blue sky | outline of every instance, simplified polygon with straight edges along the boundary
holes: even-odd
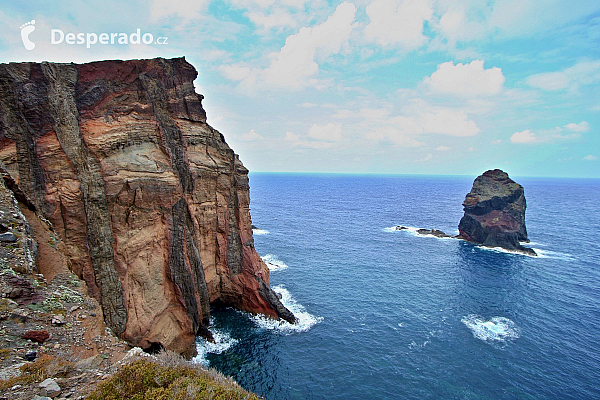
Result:
[[[184,56],[200,72],[195,87],[203,95],[209,123],[221,132],[251,171],[462,174],[476,175],[490,168],[501,168],[516,176],[600,177],[600,2],[576,0],[464,0],[387,0],[334,2],[322,0],[250,0],[208,1],[157,0],[148,2],[3,1],[0,10],[0,62],[33,61],[85,62],[95,60]],[[139,31],[168,39],[166,44],[81,44],[51,44],[51,29],[77,34],[132,33]],[[28,36],[36,47],[28,51],[22,42],[21,25],[35,19],[35,29]]]

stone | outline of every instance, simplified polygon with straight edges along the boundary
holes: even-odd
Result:
[[[90,294],[100,302],[106,324],[114,334],[146,349],[158,346],[188,355],[195,353],[195,335],[209,324],[210,304],[215,303],[294,322],[296,318],[281,303],[269,286],[269,270],[254,249],[247,170],[219,132],[207,124],[201,95],[196,93],[192,83],[199,73],[183,58],[103,62],[80,64],[28,63],[0,64],[0,130],[4,135],[0,147],[0,161],[34,208],[53,225],[73,272],[86,281]]]
[[[51,398],[46,396],[42,396],[36,395],[30,400],[51,400]]]
[[[65,324],[66,323],[65,318],[63,315],[54,315],[51,320],[51,323],[56,326],[61,326]]]
[[[22,335],[22,339],[30,340],[37,343],[42,344],[48,340],[50,336],[50,334],[45,330],[31,330],[33,331],[28,331]]]
[[[452,238],[453,236],[447,234],[440,230],[434,229],[427,229],[421,228],[417,230],[417,233],[423,235],[431,235],[440,238]]]
[[[47,378],[47,379],[41,382],[38,386],[41,390],[41,392],[42,396],[46,396],[52,398],[56,397],[61,394],[61,389],[57,382],[53,379],[51,378]]]
[[[4,242],[8,242],[10,243],[15,242],[19,239],[18,238],[14,233],[10,232],[8,232],[0,234],[0,241]]]
[[[80,370],[86,370],[95,369],[99,368],[102,363],[103,359],[103,358],[98,354],[82,360],[77,361],[76,364],[76,368]]]
[[[20,367],[26,364],[25,362],[19,362],[21,363],[16,363],[4,368],[0,369],[0,380],[8,380],[14,377],[17,377],[21,375]]]
[[[532,255],[536,255],[534,250],[522,246],[520,242],[528,242],[527,232],[525,224],[525,218],[526,202],[523,187],[509,178],[508,174],[501,170],[496,169],[487,171],[475,179],[473,186],[463,202],[464,214],[459,223],[459,238],[486,246],[518,251]]]
[[[23,357],[25,360],[30,361],[30,362],[35,360],[37,357],[37,352],[35,351],[28,351]]]

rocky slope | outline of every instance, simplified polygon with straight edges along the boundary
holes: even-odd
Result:
[[[523,187],[509,178],[508,174],[498,169],[487,171],[475,179],[473,186],[463,202],[464,214],[459,224],[459,238],[487,246],[494,247],[500,247],[510,250],[515,250],[529,254],[535,255],[535,250],[521,246],[521,242],[528,242],[525,220],[526,201]]]
[[[211,302],[294,322],[295,318],[281,303],[269,286],[269,271],[254,249],[249,208],[248,172],[220,134],[206,123],[206,115],[201,104],[202,96],[195,93],[192,83],[198,72],[182,58],[159,60],[106,61],[83,64],[23,63],[0,64],[0,161],[4,162],[11,178],[30,201],[31,207],[48,220],[61,243],[61,250],[71,271],[86,282],[91,295],[101,304],[105,321],[115,334],[142,348],[164,347],[187,355],[195,352],[194,339],[197,334],[206,334]],[[46,258],[40,258],[39,267],[43,269]]]

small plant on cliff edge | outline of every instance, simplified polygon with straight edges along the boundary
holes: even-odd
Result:
[[[88,396],[86,400],[143,400],[147,399],[164,400],[213,399],[217,400],[234,399],[247,399],[258,400],[259,398],[254,394],[247,392],[230,379],[224,378],[215,380],[216,374],[185,362],[166,362],[167,366],[157,364],[159,360],[155,362],[143,359],[124,366],[108,380],[103,382]]]

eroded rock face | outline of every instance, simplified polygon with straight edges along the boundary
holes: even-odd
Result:
[[[115,333],[141,347],[161,346],[184,353],[193,352],[195,334],[206,331],[210,303],[214,302],[294,322],[294,317],[281,303],[269,286],[269,271],[254,249],[249,208],[248,172],[220,133],[207,124],[201,95],[196,94],[192,83],[198,73],[184,58],[159,60],[108,61],[80,64],[27,63],[0,64],[0,158],[13,179],[39,212],[49,219],[64,242],[71,269],[86,281],[91,293],[101,302],[107,324]]]
[[[523,187],[509,178],[508,174],[498,169],[487,171],[475,179],[473,186],[463,202],[464,214],[459,224],[459,238],[491,247],[500,247],[511,250],[516,250],[535,255],[533,250],[522,246],[519,242],[528,242],[527,233],[525,225],[525,215],[526,203]]]

